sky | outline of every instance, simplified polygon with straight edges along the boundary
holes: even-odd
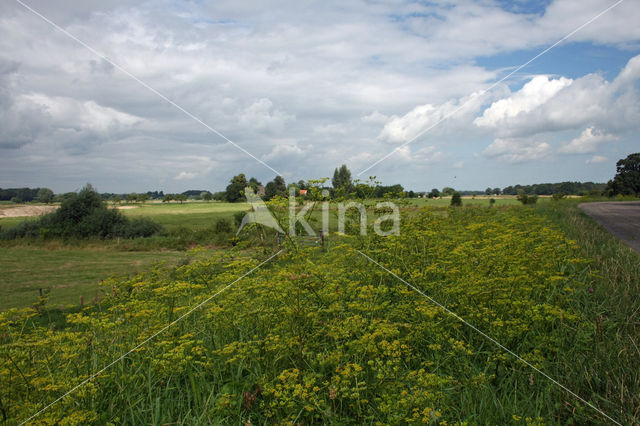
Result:
[[[336,167],[346,163],[354,177],[365,181],[371,176],[387,184],[401,183],[406,189],[425,191],[446,186],[469,190],[566,180],[605,182],[613,177],[617,160],[640,150],[640,2],[631,0],[555,0],[309,1],[189,1],[5,0],[0,3],[0,187],[48,187],[57,192],[73,191],[89,182],[102,192],[180,192],[190,189],[223,190],[232,176],[242,172],[265,183],[280,173],[287,182],[330,177]]]

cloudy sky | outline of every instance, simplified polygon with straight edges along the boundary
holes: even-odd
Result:
[[[386,183],[402,183],[407,189],[422,190],[446,186],[468,189],[569,180],[607,181],[615,174],[615,161],[640,149],[640,1],[624,0],[522,69],[516,69],[614,4],[617,0],[538,0],[326,1],[191,1],[3,0],[0,4],[0,187],[45,186],[59,192],[77,189],[88,181],[104,192],[221,190],[233,175],[242,172],[266,182],[279,173],[288,181],[329,176],[342,162],[362,178],[374,175]]]

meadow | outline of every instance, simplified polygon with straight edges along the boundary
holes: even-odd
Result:
[[[149,203],[133,205],[131,209],[124,209],[123,212],[126,216],[133,217],[148,217],[161,224],[170,231],[182,228],[199,229],[204,229],[215,226],[216,220],[223,219],[233,221],[233,213],[248,211],[251,207],[245,203],[207,202],[187,202],[182,204],[174,202],[166,204],[162,203]]]
[[[67,313],[52,326],[46,305],[5,311],[0,316],[0,414],[9,425],[23,422],[90,376],[94,378],[31,420],[39,424],[272,424],[340,423],[346,424],[606,424],[612,421],[547,379],[459,320],[469,322],[624,425],[640,422],[640,359],[637,312],[640,277],[640,257],[608,234],[576,208],[574,199],[528,206],[405,208],[400,236],[331,235],[325,247],[301,248],[286,239],[281,253],[267,262],[274,252],[240,244],[228,250],[207,251],[199,246],[188,250],[182,263],[152,266],[136,275],[102,281],[99,302]],[[457,318],[433,303],[432,299],[456,313]],[[365,255],[376,261],[391,273],[374,264]]]
[[[97,297],[99,282],[112,276],[128,276],[146,270],[157,263],[165,262],[171,266],[185,261],[185,250],[197,240],[208,242],[208,251],[214,251],[221,242],[216,237],[215,224],[221,219],[233,224],[235,212],[248,210],[249,206],[243,203],[189,203],[164,204],[154,203],[134,205],[122,210],[125,215],[131,217],[150,217],[165,227],[168,235],[130,240],[101,240],[97,239],[62,241],[23,240],[0,241],[0,286],[3,296],[0,300],[0,311],[10,308],[24,308],[38,302],[40,290],[47,294],[47,300],[50,306],[55,307],[78,304],[81,296],[88,305]],[[0,218],[0,226],[9,228],[31,218],[25,217]],[[13,203],[0,206],[4,208],[13,208],[17,206]],[[228,233],[224,235],[222,244],[232,236]]]

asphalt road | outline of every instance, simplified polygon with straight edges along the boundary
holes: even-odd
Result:
[[[610,232],[622,241],[638,252],[640,252],[640,202],[635,201],[633,202],[600,202],[579,204],[579,207],[586,213],[603,226]]]

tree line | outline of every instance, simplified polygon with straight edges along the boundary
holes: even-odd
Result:
[[[449,186],[441,189],[434,188],[429,192],[406,191],[401,184],[383,185],[373,175],[366,181],[352,178],[351,172],[345,164],[334,170],[331,185],[325,188],[332,198],[338,197],[347,198],[405,198],[422,197],[437,198],[445,196],[453,196],[456,192],[462,195],[496,195],[561,196],[566,195],[593,196],[640,195],[640,153],[633,153],[616,163],[616,175],[607,183],[581,182],[566,182],[508,186],[501,189],[488,187],[483,191],[457,191]],[[254,177],[248,179],[243,172],[232,178],[224,191],[213,193],[206,190],[190,190],[177,194],[166,194],[162,191],[149,191],[145,193],[132,193],[126,194],[100,193],[102,199],[118,203],[123,201],[132,202],[144,202],[148,200],[155,200],[184,202],[188,199],[225,201],[230,202],[245,202],[244,188],[249,187],[264,199],[268,200],[276,196],[288,196],[290,189],[294,189],[296,195],[304,196],[304,192],[308,187],[308,183],[303,180],[287,184],[283,176],[277,176],[265,185]],[[44,203],[61,202],[73,197],[75,192],[56,194],[49,188],[0,188],[0,201],[12,201],[18,203],[35,201]]]
[[[283,176],[277,176],[265,185],[253,177],[247,180],[245,173],[240,173],[232,178],[225,190],[214,194],[213,199],[231,202],[241,202],[246,201],[244,190],[248,187],[265,200],[269,200],[277,196],[287,197],[292,189],[297,196],[305,197],[309,186],[307,181],[301,180],[287,184]],[[416,197],[417,193],[413,191],[405,192],[404,188],[399,184],[387,186],[379,184],[373,176],[366,182],[352,179],[350,170],[343,164],[340,168],[336,168],[330,186],[324,187],[332,198],[340,197],[345,198],[379,198],[390,197],[395,198]]]

